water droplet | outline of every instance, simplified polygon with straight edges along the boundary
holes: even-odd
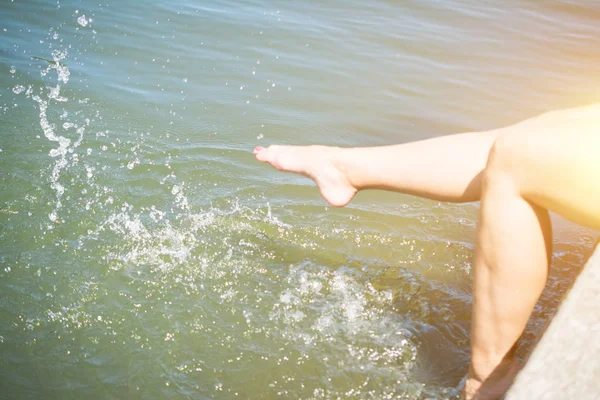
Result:
[[[87,26],[89,22],[86,18],[85,15],[81,15],[81,16],[77,18],[77,20],[78,24],[82,26],[82,27],[86,27]]]
[[[257,136],[258,141],[259,140],[264,138],[264,134],[260,134],[258,135]]]
[[[13,66],[10,67],[10,72],[11,74],[15,74],[16,72],[16,68]]]
[[[21,85],[17,85],[12,88],[13,93],[18,94],[23,93],[21,92],[25,91],[25,87]]]

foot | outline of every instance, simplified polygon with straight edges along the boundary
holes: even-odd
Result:
[[[518,363],[513,360],[501,363],[494,371],[494,372],[485,379],[476,377],[471,369],[466,379],[463,391],[463,398],[466,400],[496,400],[501,398],[511,386],[520,368]]]
[[[321,194],[328,203],[336,207],[342,207],[348,204],[357,192],[357,188],[353,186],[345,171],[336,160],[341,149],[332,147],[318,146],[282,146],[275,145],[264,148],[259,146],[254,149],[254,155],[260,161],[267,162],[278,170],[297,173],[308,177],[315,181]]]

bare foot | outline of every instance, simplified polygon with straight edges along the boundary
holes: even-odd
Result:
[[[511,386],[520,368],[519,364],[515,360],[510,360],[506,364],[498,366],[491,375],[484,380],[478,379],[474,377],[471,370],[466,379],[462,397],[466,400],[496,400],[501,398]]]
[[[259,146],[254,149],[254,156],[260,161],[267,162],[278,170],[297,173],[308,177],[314,180],[326,201],[333,206],[342,207],[348,204],[357,192],[357,188],[353,186],[345,171],[336,160],[341,149],[333,147],[319,146],[283,146],[273,145],[265,148]]]

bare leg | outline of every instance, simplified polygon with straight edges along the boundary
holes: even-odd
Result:
[[[402,145],[377,148],[345,149],[314,147],[273,146],[267,149],[257,148],[254,155],[261,161],[266,161],[278,169],[303,174],[315,180],[325,199],[335,206],[346,205],[359,189],[376,188],[408,193],[439,200],[464,201],[483,199],[475,259],[474,296],[472,335],[472,362],[466,388],[467,398],[493,399],[499,397],[510,384],[517,368],[512,359],[511,350],[521,333],[544,285],[547,272],[550,230],[546,210],[552,210],[577,223],[600,230],[600,162],[598,156],[600,145],[600,104],[550,113],[507,128],[487,132],[455,135]]]
[[[553,210],[574,221],[593,228],[600,228],[600,159],[597,155],[600,147],[600,108],[573,118],[558,119],[551,124],[538,123],[532,131],[516,131],[497,139],[491,151],[484,175],[481,214],[474,263],[475,271],[472,334],[471,338],[472,360],[465,390],[467,399],[496,399],[502,396],[519,369],[512,358],[511,350],[520,336],[535,304],[545,285],[550,252],[550,233],[547,209]]]
[[[507,390],[519,369],[512,358],[511,350],[522,333],[532,310],[545,285],[551,250],[551,232],[548,211],[533,205],[519,195],[514,183],[509,177],[494,175],[486,170],[486,177],[483,190],[482,205],[474,263],[473,310],[471,340],[472,360],[466,387],[467,398],[471,398],[481,388],[480,399],[497,399]],[[486,385],[480,385],[487,380]]]
[[[257,159],[269,163],[279,170],[298,173],[309,177],[316,182],[324,198],[333,206],[344,206],[349,202],[357,191],[364,189],[381,189],[405,193],[442,201],[461,202],[476,201],[480,199],[481,193],[482,172],[486,165],[490,148],[498,136],[514,132],[520,135],[528,135],[534,131],[542,129],[544,134],[549,134],[546,128],[566,119],[572,119],[595,112],[597,105],[547,113],[505,128],[483,132],[467,133],[446,136],[410,143],[390,146],[359,148],[340,148],[320,146],[271,146],[267,148],[258,147],[253,151]]]
[[[303,174],[315,180],[324,198],[333,206],[345,206],[359,189],[380,189],[412,194],[437,200],[460,202],[479,200],[481,184],[481,171],[484,169],[489,151],[496,137],[501,130],[477,133],[469,133],[447,136],[411,143],[390,146],[359,148],[337,148],[321,146],[271,146],[267,148],[256,147],[255,155],[258,160],[268,162],[277,169]]]

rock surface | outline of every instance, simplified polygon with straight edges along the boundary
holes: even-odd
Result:
[[[506,396],[506,400],[581,399],[600,399],[600,248],[597,248],[578,278],[525,366]]]

